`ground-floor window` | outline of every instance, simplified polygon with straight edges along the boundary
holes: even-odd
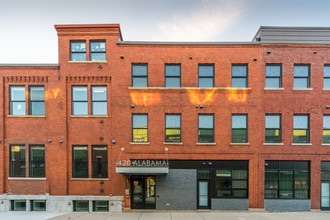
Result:
[[[89,210],[89,201],[87,200],[82,200],[78,201],[73,201],[73,211],[78,212],[88,212]]]
[[[46,211],[46,201],[44,200],[31,200],[31,211]]]
[[[265,198],[270,198],[289,199],[293,198],[298,199],[308,199],[310,196],[310,166],[308,161],[265,161]]]
[[[248,198],[248,161],[222,161],[218,168],[215,171],[215,177],[216,197],[221,198]]]
[[[321,208],[325,210],[330,210],[330,162],[322,162],[321,165]]]
[[[26,200],[11,200],[11,209],[9,210],[14,211],[26,211]]]
[[[109,202],[107,201],[93,201],[93,212],[108,212],[109,210]]]

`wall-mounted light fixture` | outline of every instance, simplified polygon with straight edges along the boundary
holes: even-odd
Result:
[[[59,140],[60,145],[62,142],[63,144],[63,140]]]
[[[120,58],[123,59],[124,59],[124,55],[120,55]]]
[[[330,109],[330,105],[328,105],[327,104],[326,109]]]
[[[271,53],[271,50],[268,49],[266,53],[269,54]]]
[[[50,139],[48,139],[48,143],[51,143],[53,141]]]
[[[205,107],[201,104],[200,103],[199,108],[203,108]]]
[[[255,57],[254,56],[253,61],[257,61],[257,58]]]
[[[133,104],[131,104],[130,107],[133,108],[136,106]]]
[[[192,56],[189,56],[190,61],[192,58]]]
[[[116,140],[114,139],[112,139],[112,144],[115,144],[116,142]]]

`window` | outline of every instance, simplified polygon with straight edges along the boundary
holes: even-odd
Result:
[[[309,115],[294,115],[293,134],[293,143],[309,143]]]
[[[93,211],[96,212],[108,212],[109,210],[109,202],[107,201],[93,201]]]
[[[295,64],[294,67],[294,88],[309,88],[310,86],[310,67],[309,65],[301,64]]]
[[[92,86],[92,115],[107,115],[107,87],[105,86]]]
[[[323,143],[330,144],[330,115],[324,115],[323,118]]]
[[[165,142],[181,142],[181,115],[179,114],[166,114],[165,117],[165,125],[166,123],[165,132]]]
[[[181,85],[181,65],[179,64],[165,64],[165,86],[168,87],[180,87]]]
[[[214,141],[214,115],[209,115],[211,114],[206,115],[202,114],[199,114],[198,119],[198,124],[199,128],[198,129],[198,142],[201,143],[213,143]]]
[[[25,93],[25,86],[10,86],[10,114],[13,115],[25,115],[26,113]]]
[[[46,211],[46,201],[44,200],[32,200],[30,201],[31,207],[31,211]]]
[[[105,61],[106,59],[106,45],[105,41],[91,41],[90,44],[90,60],[95,61]]]
[[[322,88],[326,89],[330,89],[330,65],[324,65],[324,87]]]
[[[70,60],[73,61],[86,61],[86,42],[84,41],[71,41],[70,44]]]
[[[45,115],[45,108],[44,91],[44,87],[42,86],[30,86],[29,89],[29,115]]]
[[[29,148],[29,160],[27,165],[26,162],[26,146],[24,145],[10,145],[10,177],[26,177],[27,171],[26,169],[28,166],[29,170],[29,177],[34,178],[46,177],[45,176],[45,150],[44,145],[30,145]]]
[[[88,147],[86,146],[73,146],[73,154],[72,177],[75,178],[88,178]]]
[[[148,142],[148,116],[145,114],[133,114],[132,119],[132,142]]]
[[[212,64],[199,64],[198,69],[198,81],[199,79],[198,86],[201,87],[214,87],[214,65]]]
[[[108,160],[107,146],[92,146],[92,155],[93,159],[92,161],[93,165],[92,174],[93,178],[107,178],[108,176],[108,163],[107,158]]]
[[[45,177],[45,149],[43,145],[31,145],[30,148],[30,152],[29,157],[30,155],[30,161],[29,166],[30,171],[29,173],[30,177]]]
[[[282,68],[281,64],[266,64],[266,78],[265,87],[268,88],[280,88],[282,85]]]
[[[310,181],[310,169],[309,162],[305,161],[265,161],[265,198],[275,199],[273,198],[282,199],[309,199]]]
[[[88,212],[89,210],[89,201],[87,200],[83,200],[79,201],[73,201],[73,211],[76,212]]]
[[[23,145],[11,145],[10,148],[10,177],[25,177],[26,175],[26,163],[25,165],[26,159],[26,155],[25,146]]]
[[[236,114],[232,115],[232,143],[247,143],[248,141],[247,122],[247,115],[243,114]]]
[[[281,115],[269,114],[265,116],[265,142],[268,143],[280,143],[281,141]]]
[[[215,177],[216,197],[221,198],[248,198],[248,161],[222,161],[219,168],[215,171]]]
[[[148,68],[147,64],[132,64],[132,86],[135,87],[147,87],[148,85]]]
[[[72,86],[72,98],[73,102],[72,109],[72,114],[75,115],[88,115],[88,101],[87,90],[87,86]]]
[[[26,208],[26,200],[11,200],[11,211],[27,211]]]
[[[248,68],[247,64],[234,64],[236,65],[232,65],[232,87],[240,88],[244,88],[248,87]]]
[[[72,86],[72,115],[77,115],[84,116],[88,115],[89,110],[88,99],[88,86]],[[101,116],[107,115],[107,86],[103,86],[99,85],[101,86],[91,86],[91,94],[91,109],[92,115],[96,115]]]

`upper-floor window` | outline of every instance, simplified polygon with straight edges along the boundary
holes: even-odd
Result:
[[[293,143],[309,143],[310,141],[310,137],[309,132],[310,134],[309,127],[309,115],[294,115],[293,132]]]
[[[132,117],[132,142],[148,142],[148,115],[146,114],[133,114]]]
[[[107,87],[102,85],[96,86],[91,86],[91,109],[89,109],[88,100],[88,86],[84,86],[78,85],[80,86],[72,86],[72,115],[88,115],[89,111],[93,115],[107,115]]]
[[[88,146],[86,145],[75,145],[73,146],[72,155],[72,177],[75,178],[88,178]]]
[[[165,117],[165,138],[165,142],[181,142],[181,115],[179,114],[166,114]]]
[[[266,64],[266,72],[265,87],[268,88],[280,88],[282,85],[282,68],[281,64]]]
[[[232,67],[232,87],[239,88],[247,88],[248,86],[248,65],[246,64],[233,64]]]
[[[148,85],[148,65],[146,64],[132,64],[132,86],[135,87],[147,87]]]
[[[106,60],[106,44],[104,40],[100,41],[91,41],[90,44],[90,60],[95,61],[102,61]]]
[[[86,56],[86,41],[71,41],[70,44],[70,60],[73,61],[86,61],[87,57]]]
[[[26,105],[26,91],[25,86],[10,86],[10,115],[45,115],[45,107],[44,90],[44,86],[40,86],[34,85],[33,86],[29,86],[28,99],[28,105]]]
[[[324,115],[323,118],[323,143],[330,144],[330,115]]]
[[[213,143],[214,141],[214,115],[212,114],[199,114],[198,117],[198,142],[201,143]]]
[[[198,67],[198,86],[201,87],[214,87],[214,65],[212,64],[199,64]]]
[[[265,142],[268,143],[280,143],[281,141],[281,115],[277,114],[267,114],[265,117]]]
[[[165,86],[168,87],[180,87],[181,85],[181,65],[179,64],[165,64]]]
[[[107,146],[101,145],[94,145],[96,146],[92,146],[92,177],[95,178],[107,178],[108,176],[108,155]]]
[[[330,65],[328,64],[326,65],[324,65],[324,84],[323,88],[328,89],[330,89]]]
[[[41,177],[45,177],[45,150],[44,145],[31,145],[30,144],[28,153],[29,157],[28,161],[28,167],[27,165],[26,167],[26,146],[24,145],[10,145],[10,177],[26,177],[27,173],[29,177],[34,177],[36,178]],[[27,171],[27,166],[29,170]]]
[[[247,115],[245,114],[233,114],[232,117],[232,143],[247,143],[248,141],[247,121]]]
[[[310,65],[304,64],[295,64],[294,67],[294,88],[310,88]]]

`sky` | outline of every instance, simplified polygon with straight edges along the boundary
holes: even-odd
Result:
[[[115,23],[120,25],[124,41],[150,41],[183,42],[242,42],[251,41],[260,26],[297,26],[320,27],[330,27],[330,0],[325,0],[0,0],[0,64],[58,64],[58,56],[57,34],[54,25],[59,24],[108,24]]]

